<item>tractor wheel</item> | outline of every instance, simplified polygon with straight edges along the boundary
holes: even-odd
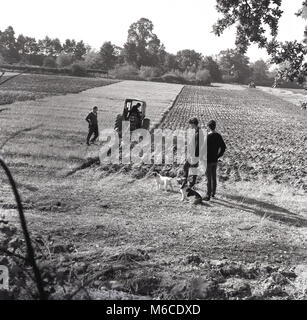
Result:
[[[142,128],[148,130],[149,130],[150,126],[150,119],[146,118],[143,120],[143,123]]]
[[[114,128],[120,135],[122,130],[122,125],[123,117],[122,115],[118,114],[116,119]]]

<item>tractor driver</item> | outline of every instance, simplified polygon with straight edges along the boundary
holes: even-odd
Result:
[[[132,107],[129,114],[129,119],[131,115],[134,114],[135,114],[140,117],[140,113],[139,108],[141,105],[141,103],[138,103]]]
[[[139,110],[140,106],[141,108],[141,103],[138,103],[132,107],[129,113],[128,120],[129,118],[130,124],[130,130],[132,131],[139,128],[140,126],[139,124],[141,120],[141,114]]]

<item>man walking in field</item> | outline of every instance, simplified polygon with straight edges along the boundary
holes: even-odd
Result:
[[[207,168],[206,172],[207,180],[207,195],[204,199],[205,201],[209,201],[211,197],[214,198],[216,193],[216,188],[217,184],[216,177],[217,163],[219,158],[222,157],[226,149],[226,146],[223,139],[221,135],[215,131],[216,127],[216,122],[212,119],[208,124],[207,147]]]
[[[99,136],[98,125],[98,121],[97,117],[98,113],[98,108],[96,105],[93,109],[93,111],[89,113],[85,120],[88,122],[89,126],[89,130],[86,143],[88,144],[86,145],[90,145],[90,143],[94,143],[98,137]],[[94,134],[93,138],[91,140],[91,136]]]

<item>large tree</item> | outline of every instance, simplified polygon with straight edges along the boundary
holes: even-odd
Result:
[[[305,81],[305,75],[307,72],[307,64],[304,59],[307,53],[307,48],[305,42],[291,41],[283,43],[276,40],[278,33],[278,24],[283,12],[281,9],[281,0],[216,0],[216,4],[217,11],[223,15],[213,27],[214,33],[219,36],[228,28],[235,25],[237,30],[236,37],[236,42],[237,50],[242,54],[246,52],[250,44],[257,44],[261,48],[265,48],[271,57],[271,63],[287,65],[281,69],[278,76],[291,81],[296,80],[301,83]],[[307,19],[307,0],[303,0],[302,9],[296,15]],[[307,38],[307,29],[304,34]],[[302,39],[303,37],[303,29],[302,32]]]
[[[74,53],[76,45],[76,41],[73,39],[66,39],[64,43],[63,44],[63,50],[65,53],[70,54]]]
[[[82,40],[78,42],[77,42],[73,53],[76,59],[79,60],[83,60],[83,59],[87,52],[87,48],[84,42]]]
[[[27,55],[31,55],[38,54],[39,50],[39,47],[37,43],[35,38],[30,37],[20,34],[17,39],[17,46],[19,53],[22,57],[25,57]]]
[[[177,53],[176,58],[177,56],[178,66],[181,71],[191,71],[195,72],[201,66],[202,58],[203,60],[202,54],[197,52],[194,50],[185,49],[178,52]]]
[[[101,68],[101,58],[100,53],[95,51],[96,50],[91,50],[87,52],[87,53],[84,57],[84,62],[87,68],[90,69],[97,69]]]
[[[220,52],[219,57],[219,62],[220,68],[225,78],[234,79],[232,80],[241,83],[246,83],[250,78],[251,74],[251,70],[249,66],[249,58],[243,54],[240,53],[235,50],[229,49]]]
[[[263,60],[261,59],[259,60],[258,60],[252,64],[251,63],[252,75],[252,79],[257,83],[261,84],[267,81],[269,81],[269,67],[267,63]]]
[[[165,56],[163,65],[163,69],[166,71],[169,71],[179,69],[179,67],[176,55],[170,53],[166,53]]]
[[[115,46],[109,41],[103,44],[100,50],[100,56],[101,66],[104,70],[108,71],[114,67],[116,63],[117,59]]]
[[[126,63],[129,64],[134,65],[138,65],[138,56],[137,47],[135,43],[131,42],[126,42],[124,45],[124,46],[122,54]]]
[[[0,30],[0,53],[6,62],[12,63],[17,62],[21,59],[20,58],[18,51],[17,42],[15,37],[15,33],[14,29],[10,26],[7,28],[2,32]]]
[[[85,55],[89,52],[90,52],[90,47],[86,45],[85,44],[82,40],[78,42],[75,41],[77,40],[71,39],[66,39],[63,44],[62,47],[62,51],[67,54],[71,54],[73,55],[75,60],[83,60]]]
[[[124,46],[124,55],[126,59],[126,62],[134,64],[138,67],[142,65],[147,66],[156,66],[162,60],[160,56],[165,54],[164,48],[160,41],[158,37],[153,31],[154,27],[152,22],[145,18],[141,18],[136,22],[131,25],[128,31],[128,36],[127,41]]]
[[[38,46],[40,50],[40,53],[47,56],[57,56],[61,53],[63,49],[60,41],[58,38],[52,39],[49,37],[47,36],[43,39],[38,41]]]
[[[203,59],[201,68],[203,69],[207,69],[210,72],[211,80],[215,82],[218,82],[222,80],[222,74],[219,66],[217,61],[210,56],[207,56]]]

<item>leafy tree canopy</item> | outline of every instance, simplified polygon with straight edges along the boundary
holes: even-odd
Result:
[[[283,12],[281,9],[281,0],[216,0],[216,5],[217,11],[223,15],[213,27],[213,31],[218,37],[228,28],[234,25],[236,26],[236,42],[237,50],[244,55],[251,43],[257,44],[261,48],[265,48],[271,57],[271,63],[279,64],[283,64],[278,76],[286,80],[296,80],[300,83],[305,82],[305,75],[307,71],[307,65],[305,58],[307,51],[306,45],[302,39],[302,42],[296,41],[291,41],[283,43],[276,40],[278,33],[278,24]],[[307,0],[302,2],[302,8],[297,14],[298,17],[307,18]],[[307,28],[304,35],[307,39]]]
[[[161,42],[157,35],[153,31],[154,27],[152,22],[148,19],[142,18],[136,22],[131,25],[128,31],[128,36],[126,44],[124,46],[126,62],[132,63],[140,67],[141,65],[148,66],[153,66],[159,63],[161,58],[165,53],[164,47]]]
[[[235,50],[229,49],[220,52],[219,57],[219,62],[220,68],[223,74],[226,79],[231,78],[235,81],[241,83],[246,83],[249,79],[251,74],[251,70],[249,66],[249,58],[243,54]]]
[[[194,50],[184,49],[186,50],[182,50],[177,53],[177,60],[179,65],[179,69],[182,71],[187,70],[193,71],[195,72],[200,66],[203,58],[202,54],[199,53]]]
[[[116,50],[114,45],[109,41],[103,44],[100,50],[101,63],[101,67],[105,70],[109,70],[113,68],[115,66],[117,59]]]

